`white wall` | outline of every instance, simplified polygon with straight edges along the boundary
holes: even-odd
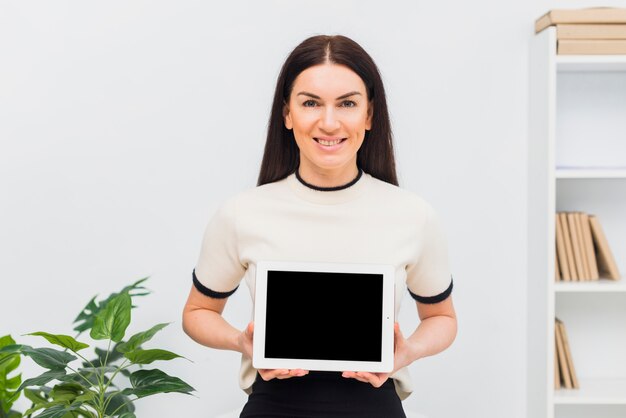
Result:
[[[600,2],[499,2],[494,0],[421,2],[329,1],[303,2],[285,1],[103,1],[0,1],[0,290],[0,335],[11,333],[23,343],[38,345],[41,341],[20,334],[41,330],[71,334],[71,321],[93,294],[106,295],[143,276],[151,275],[148,285],[155,293],[141,300],[129,332],[141,331],[158,322],[174,322],[154,340],[154,346],[171,349],[194,361],[179,360],[157,366],[190,382],[197,390],[197,398],[173,394],[138,401],[138,416],[214,416],[240,406],[246,398],[237,385],[238,358],[234,353],[213,351],[195,344],[181,331],[181,310],[189,289],[204,227],[214,209],[226,197],[256,182],[275,79],[286,56],[301,40],[314,34],[342,34],[352,37],[370,53],[380,67],[387,90],[395,137],[401,186],[421,194],[442,213],[448,232],[460,332],[454,346],[440,355],[411,365],[417,391],[406,402],[406,408],[433,417],[521,417],[525,415],[525,221],[528,43],[534,19],[550,8],[580,7]],[[244,326],[251,309],[246,288],[230,299],[225,314],[236,326]],[[418,324],[412,303],[405,303],[400,321],[406,333]],[[21,369],[30,377],[39,370],[27,359]]]

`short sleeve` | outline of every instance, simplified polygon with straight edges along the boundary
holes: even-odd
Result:
[[[446,299],[451,293],[453,284],[448,262],[448,252],[446,235],[440,217],[431,206],[426,205],[426,214],[424,223],[420,234],[417,238],[420,242],[418,255],[415,262],[407,266],[407,286],[410,294],[417,301],[423,303],[437,303]]]
[[[213,215],[206,226],[204,233],[199,257],[193,272],[193,285],[202,293],[213,298],[224,298],[230,296],[237,288],[246,271],[246,267],[241,264],[238,251],[238,238],[236,224],[236,200],[232,197],[222,204]]]

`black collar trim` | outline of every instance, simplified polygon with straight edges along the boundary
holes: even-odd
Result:
[[[345,189],[355,184],[362,177],[363,171],[360,167],[357,176],[353,180],[346,184],[338,186],[330,187],[322,187],[313,185],[303,180],[299,174],[299,169],[296,169],[295,174],[296,178],[305,186],[315,190],[322,191],[336,191],[340,190]]]

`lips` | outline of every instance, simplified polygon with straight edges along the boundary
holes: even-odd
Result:
[[[320,139],[329,142],[333,142],[339,139],[340,139],[340,143],[344,142],[347,138],[343,138],[337,137],[334,138],[330,137],[315,137],[313,138],[318,144]]]

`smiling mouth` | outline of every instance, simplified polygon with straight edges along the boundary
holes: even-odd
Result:
[[[319,138],[313,138],[314,140],[322,145],[329,146],[340,144],[341,143],[348,139],[346,138],[342,138],[341,140],[337,141],[324,141],[323,139],[321,143]]]

